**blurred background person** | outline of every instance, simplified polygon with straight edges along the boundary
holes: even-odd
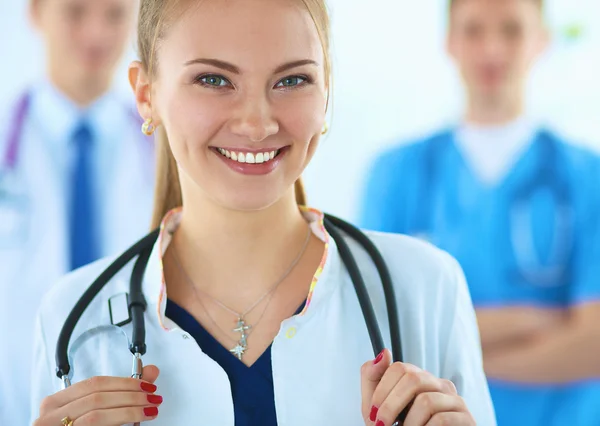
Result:
[[[0,338],[0,362],[5,368],[0,377],[0,425],[26,425],[29,414],[29,377],[34,317],[42,297],[50,285],[66,272],[110,254],[119,252],[148,230],[151,212],[154,158],[152,141],[140,134],[140,123],[132,101],[112,91],[112,81],[116,66],[130,38],[136,11],[136,2],[131,0],[30,0],[30,18],[41,35],[46,55],[46,76],[30,85],[8,108],[8,114],[1,120],[0,157]]]
[[[461,123],[416,142],[383,152],[372,167],[363,200],[362,225],[370,229],[423,236],[455,256],[464,268],[478,315],[486,369],[500,426],[598,425],[600,419],[600,272],[600,159],[594,153],[575,146],[525,113],[525,87],[531,66],[548,45],[548,33],[544,24],[542,0],[452,0],[447,47],[465,83],[467,106]]]

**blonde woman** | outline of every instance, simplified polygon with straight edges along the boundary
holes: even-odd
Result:
[[[307,208],[299,178],[315,152],[325,125],[330,75],[328,15],[323,0],[277,0],[183,1],[141,0],[139,28],[140,61],[131,65],[130,78],[147,134],[155,130],[160,144],[154,226],[161,229],[143,277],[147,352],[142,379],[129,378],[130,358],[122,356],[126,348],[107,335],[81,347],[72,361],[75,372],[73,384],[63,391],[53,368],[57,338],[69,312],[86,289],[112,260],[100,261],[69,276],[47,296],[38,320],[34,405],[41,408],[34,414],[35,426],[117,425],[154,420],[159,425],[364,425],[391,426],[408,406],[405,426],[496,424],[483,372],[476,321],[461,270],[451,257],[424,243],[398,235],[368,234],[389,265],[399,307],[404,362],[392,362],[388,349],[375,357],[355,292],[334,240],[324,228],[322,212]],[[92,301],[75,328],[74,336],[111,321],[108,299],[127,291],[132,265],[120,271]],[[352,245],[385,337],[385,303],[373,262]],[[130,323],[122,331],[131,334]]]

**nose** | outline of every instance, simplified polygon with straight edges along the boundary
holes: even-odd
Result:
[[[87,43],[88,47],[98,49],[106,46],[112,38],[114,30],[109,22],[101,15],[91,15],[82,24],[81,38]]]
[[[503,57],[506,50],[506,42],[502,36],[498,34],[488,34],[484,41],[483,52],[486,57],[492,59],[497,59]]]
[[[247,138],[254,142],[259,142],[279,132],[279,125],[272,112],[272,107],[268,98],[265,94],[251,96],[245,96],[236,110],[232,121],[230,127],[231,132],[239,136]]]

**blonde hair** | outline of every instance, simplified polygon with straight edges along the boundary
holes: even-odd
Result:
[[[152,80],[156,75],[156,52],[168,29],[168,23],[175,19],[174,10],[182,10],[182,4],[191,0],[141,0],[140,5],[138,25],[138,52],[143,67]],[[157,127],[155,135],[157,150],[157,158],[154,208],[152,222],[152,228],[158,227],[166,213],[172,209],[182,205],[182,196],[177,164],[170,147],[164,127]],[[329,84],[331,73],[330,42],[330,23],[325,0],[299,0],[305,6],[315,24],[324,52],[324,64],[325,78],[329,89]],[[295,183],[295,197],[298,205],[306,205],[306,195],[302,181],[300,177]],[[326,99],[329,100],[329,92]]]

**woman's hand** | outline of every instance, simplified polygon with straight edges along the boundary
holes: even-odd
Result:
[[[148,365],[143,370],[144,381],[130,378],[104,377],[95,377],[78,383],[43,400],[40,409],[40,417],[34,422],[33,426],[61,426],[61,420],[67,417],[73,420],[73,426],[115,426],[152,420],[158,416],[158,407],[162,402],[162,397],[154,394],[157,388],[153,384],[160,372],[156,366]]]
[[[430,374],[410,364],[398,363],[391,364],[391,353],[386,349],[374,361],[370,361],[364,364],[361,369],[362,389],[362,411],[366,426],[392,426],[400,414],[405,408],[410,407],[403,426],[475,426],[475,421],[469,412],[463,399],[459,396],[453,383],[447,380],[439,379]]]

